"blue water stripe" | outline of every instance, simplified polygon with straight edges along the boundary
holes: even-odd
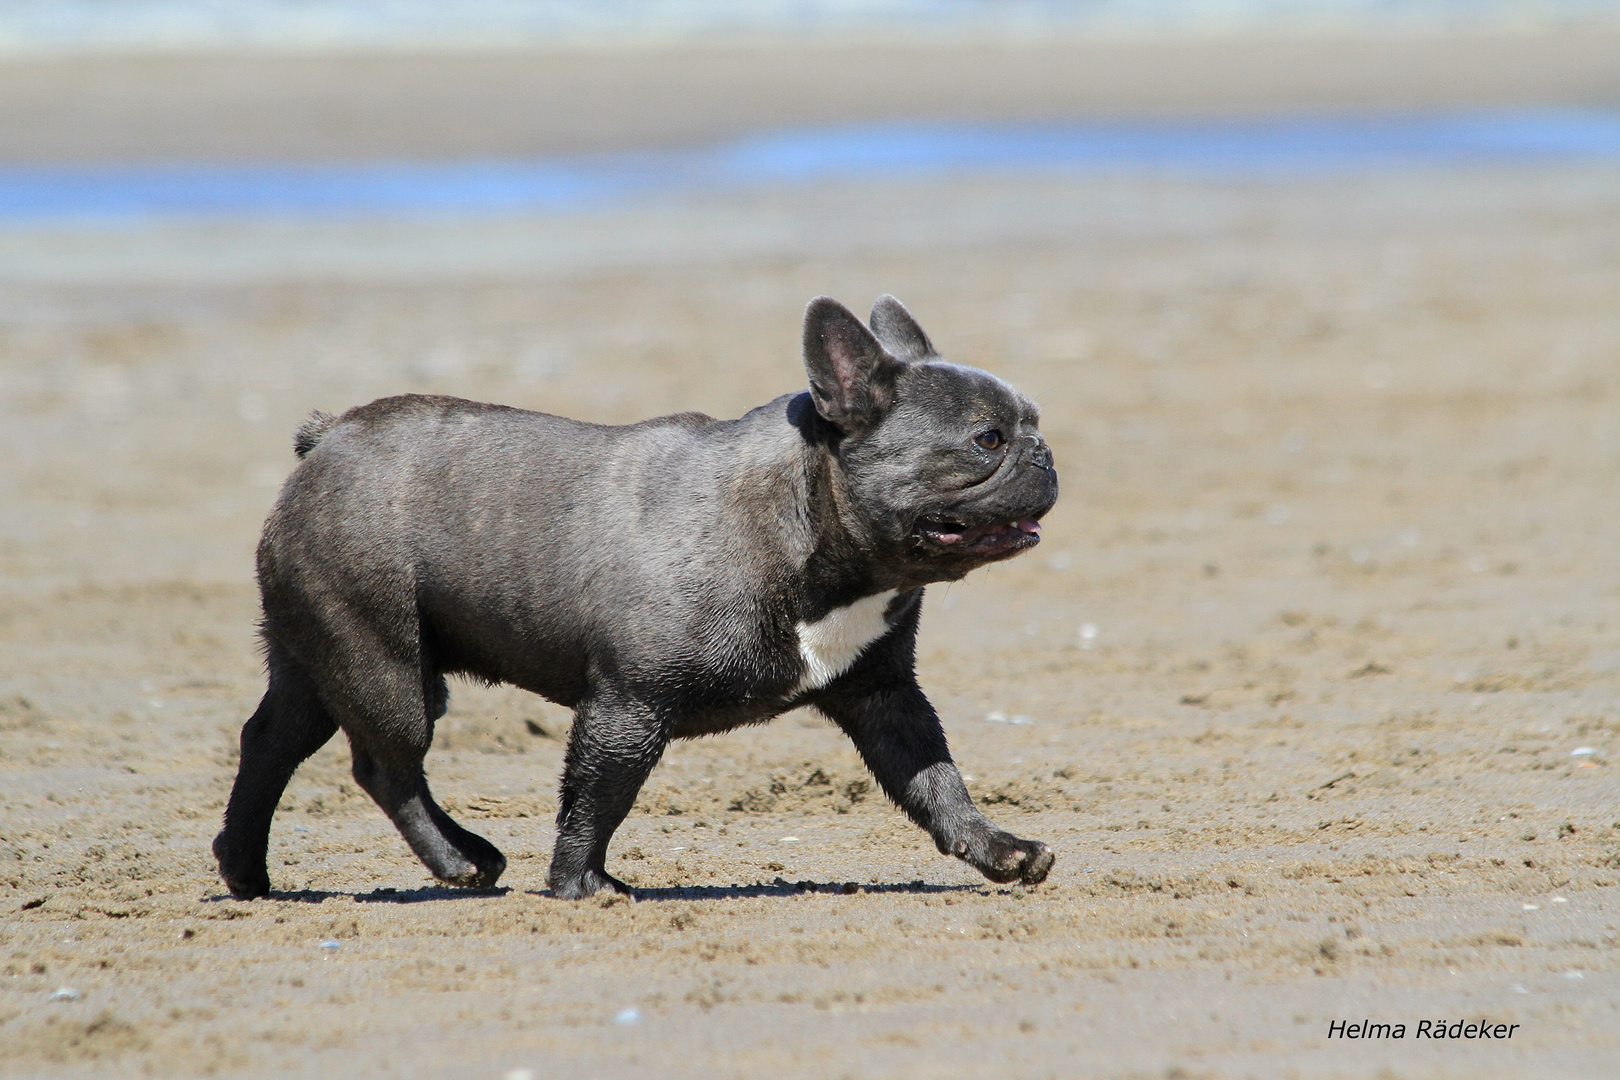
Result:
[[[1187,178],[1277,178],[1378,168],[1571,160],[1620,161],[1620,112],[1541,110],[1436,115],[1297,117],[1271,120],[1030,126],[906,123],[770,133],[699,150],[557,159],[412,163],[261,165],[188,164],[8,167],[0,170],[0,220],[181,217],[424,215],[582,210],[662,191],[745,189],[835,180],[1135,172]]]

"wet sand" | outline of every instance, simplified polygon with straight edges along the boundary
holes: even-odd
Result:
[[[1570,166],[1329,177],[1286,184],[1095,181],[849,185],[510,223],[535,245],[615,248],[620,258],[427,258],[410,225],[376,225],[419,261],[412,273],[272,260],[236,277],[120,275],[112,257],[68,274],[8,270],[0,310],[0,1075],[487,1076],[957,1076],[1010,1069],[1026,1076],[1595,1077],[1613,1066],[1620,987],[1620,712],[1619,527],[1620,169]],[[812,714],[671,749],[616,839],[609,867],[639,894],[570,905],[542,894],[567,713],[515,691],[457,684],[428,763],[437,795],[511,859],[500,890],[473,894],[435,887],[329,745],[292,781],[272,838],[273,898],[246,904],[224,896],[207,852],[234,769],[234,738],[260,691],[251,552],[301,415],[407,390],[453,393],[613,423],[686,408],[730,416],[801,383],[795,344],[803,301],[825,291],[860,306],[885,290],[905,300],[950,357],[996,370],[1040,401],[1065,488],[1036,552],[928,594],[919,666],[975,795],[1006,828],[1051,842],[1059,863],[1039,889],[994,887],[945,857],[875,794],[843,737]],[[1483,1018],[1521,1026],[1504,1042],[1418,1040],[1418,1022]],[[1330,1022],[1406,1023],[1404,1040],[1330,1040]],[[348,252],[368,243],[353,230],[328,242]]]
[[[689,146],[761,129],[852,124],[897,118],[1003,122],[1185,117],[1347,110],[1620,105],[1620,26],[1595,21],[1592,26],[1544,31],[1345,36],[1294,34],[1183,39],[896,43],[811,40],[790,48],[768,42],[736,42],[707,48],[341,55],[211,54],[17,57],[0,65],[0,162],[146,160],[270,161],[498,158]]]

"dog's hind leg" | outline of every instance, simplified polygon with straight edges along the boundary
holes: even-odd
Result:
[[[449,884],[468,887],[492,887],[506,868],[505,856],[487,840],[459,826],[432,798],[422,765],[431,743],[433,723],[445,710],[447,698],[442,676],[397,668],[374,671],[365,700],[355,706],[366,715],[343,725],[350,738],[355,779],[390,817],[413,851],[435,877]]]
[[[494,885],[506,867],[505,856],[487,840],[461,827],[432,799],[423,770],[421,756],[390,748],[379,752],[351,738],[354,776],[395,824],[415,854],[435,877],[449,884],[467,887],[486,887]]]
[[[271,824],[278,802],[297,767],[331,738],[338,726],[316,696],[314,684],[305,670],[272,643],[268,655],[269,686],[260,704],[241,732],[239,769],[226,809],[223,828],[212,844],[222,878],[235,897],[247,899],[264,896],[271,890],[265,861]]]

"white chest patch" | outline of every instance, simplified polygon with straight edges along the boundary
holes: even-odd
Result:
[[[822,688],[850,668],[866,647],[884,635],[890,628],[883,614],[897,593],[890,591],[861,599],[845,607],[836,609],[814,623],[799,622],[796,627],[800,653],[805,665],[804,673],[794,693]]]

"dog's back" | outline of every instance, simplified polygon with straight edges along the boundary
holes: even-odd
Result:
[[[626,426],[607,426],[452,398],[413,395],[383,399],[320,423],[310,444],[266,524],[258,556],[266,635],[301,659],[321,681],[336,638],[361,634],[399,651],[423,650],[434,669],[508,681],[571,707],[584,690],[592,657],[632,667],[647,657],[700,670],[707,637],[736,646],[742,627],[714,625],[714,594],[735,585],[739,595],[724,606],[742,623],[778,598],[760,595],[762,568],[738,563],[778,557],[785,566],[805,557],[790,543],[729,551],[726,537],[790,531],[793,520],[778,505],[793,482],[795,433],[784,423],[785,404],[725,423],[691,412]],[[715,528],[742,515],[758,516],[760,529]],[[738,471],[738,457],[750,457],[755,467]]]

